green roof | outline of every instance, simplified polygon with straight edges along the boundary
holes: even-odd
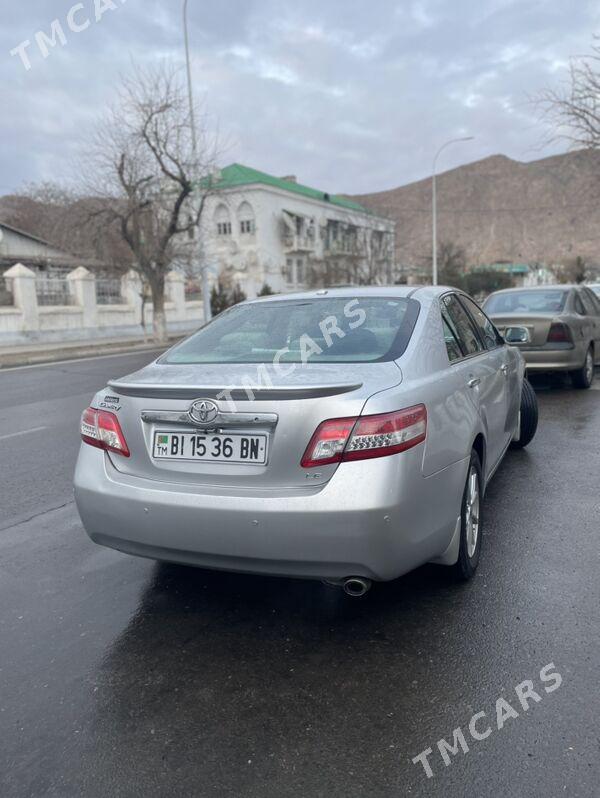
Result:
[[[327,193],[292,181],[276,177],[240,164],[235,163],[221,169],[219,178],[214,182],[212,187],[216,190],[234,188],[240,186],[252,184],[262,184],[307,197],[311,199],[332,204],[346,209],[369,213],[362,205],[344,197]]]
[[[480,270],[485,271],[489,271],[502,272],[512,274],[527,274],[530,270],[529,264],[519,263],[512,263],[501,261],[490,264],[485,264],[479,267]]]

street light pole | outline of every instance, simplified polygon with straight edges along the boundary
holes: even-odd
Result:
[[[438,285],[437,247],[437,192],[436,177],[437,161],[443,150],[452,144],[474,140],[474,136],[465,137],[452,139],[444,143],[437,152],[433,160],[432,175],[432,236],[433,258],[432,282],[434,286]]]
[[[192,146],[194,165],[194,182],[195,186],[194,193],[196,192],[199,180],[198,167],[198,151],[196,127],[195,113],[193,97],[191,68],[188,31],[187,16],[187,12],[188,0],[184,0],[183,7],[183,19],[186,65],[190,121],[192,140]],[[201,267],[202,295],[203,299],[204,321],[207,322],[212,318],[207,265],[202,262]],[[195,231],[193,242],[194,253],[198,258],[200,251],[200,223]]]

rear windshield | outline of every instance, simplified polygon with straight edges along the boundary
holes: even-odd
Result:
[[[395,359],[403,353],[411,337],[420,307],[416,300],[404,298],[344,298],[270,301],[263,303],[238,305],[223,313],[198,332],[171,350],[160,361],[164,363],[177,364],[216,363],[307,363],[371,362]]]
[[[484,309],[488,314],[529,312],[534,313],[556,313],[564,310],[568,292],[560,289],[535,289],[537,290],[519,291],[493,295],[485,302]]]

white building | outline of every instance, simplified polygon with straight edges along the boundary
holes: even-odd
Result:
[[[297,184],[295,177],[277,178],[237,163],[218,171],[213,189],[207,197],[201,227],[202,254],[205,260],[227,285],[239,284],[250,299],[267,283],[275,293],[311,286],[368,282],[383,284],[394,282],[394,222],[373,214],[354,201]]]

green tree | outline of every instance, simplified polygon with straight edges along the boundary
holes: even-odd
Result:
[[[495,291],[509,288],[514,286],[514,280],[510,274],[499,270],[481,269],[464,274],[462,289],[474,297],[484,297]]]
[[[241,302],[245,301],[247,297],[239,285],[240,284],[236,284],[231,291],[225,286],[221,280],[218,280],[216,284],[212,286],[211,295],[211,308],[213,316],[217,316],[225,310],[232,306]]]
[[[229,306],[235,305],[246,300],[247,296],[241,288],[239,284],[236,284],[233,289],[229,296]]]
[[[213,285],[211,292],[211,309],[213,317],[218,315],[229,307],[228,300],[228,292],[220,280],[217,283]]]

